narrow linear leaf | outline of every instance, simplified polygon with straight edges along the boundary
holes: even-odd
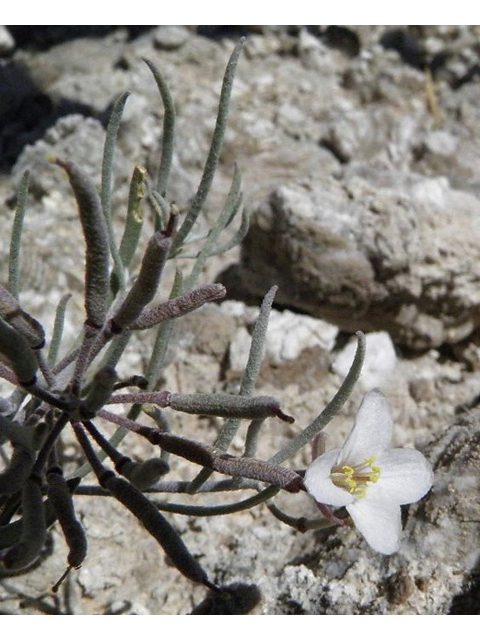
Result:
[[[233,51],[226,68],[222,86],[216,123],[211,144],[200,183],[183,224],[178,231],[174,240],[171,251],[173,256],[180,249],[195,223],[209,193],[217,167],[222,148],[227,124],[230,100],[236,68],[244,42],[243,37]]]
[[[117,100],[114,105],[107,128],[102,165],[101,180],[101,189],[100,194],[103,213],[105,218],[108,235],[108,240],[114,265],[114,270],[121,289],[124,283],[123,266],[117,246],[114,235],[111,214],[111,200],[113,176],[113,166],[115,146],[119,128],[124,109],[129,93],[125,91]]]
[[[250,222],[250,214],[245,207],[242,210],[240,227],[232,235],[232,236],[221,245],[217,246],[214,250],[211,250],[208,257],[215,255],[223,254],[241,243],[248,231]],[[240,207],[241,202],[239,202]]]
[[[149,202],[153,208],[155,219],[155,231],[161,231],[167,226],[167,222],[169,218],[170,212],[170,208],[165,200],[158,192],[154,190],[149,193]]]
[[[175,105],[169,89],[162,75],[155,65],[150,61],[145,58],[145,62],[152,73],[160,93],[164,108],[163,134],[162,138],[161,161],[157,174],[155,184],[156,191],[163,197],[165,197],[169,178],[172,161],[174,147],[175,125],[176,114],[175,109]]]
[[[156,501],[152,501],[159,510],[186,515],[206,517],[225,515],[251,509],[251,508],[267,501],[276,495],[280,490],[278,487],[270,486],[255,495],[240,501],[223,505],[205,506],[178,504]]]
[[[222,211],[208,235],[206,240],[196,258],[195,262],[189,275],[185,280],[185,289],[193,288],[208,258],[212,255],[217,252],[216,247],[217,242],[220,235],[237,211],[241,201],[241,174],[236,164],[235,167],[231,185]]]
[[[245,440],[244,457],[253,457],[256,453],[258,441],[262,426],[266,420],[264,418],[260,418],[252,421],[247,429],[246,437]]]
[[[9,261],[9,267],[8,288],[11,294],[18,299],[19,289],[20,267],[20,251],[21,239],[25,214],[29,185],[29,172],[27,171],[23,174],[17,196],[17,200],[14,217],[10,244]]]
[[[56,311],[52,336],[49,349],[47,361],[50,367],[51,366],[55,365],[58,355],[63,334],[64,325],[65,323],[66,309],[68,302],[71,297],[71,294],[65,294],[60,300]]]

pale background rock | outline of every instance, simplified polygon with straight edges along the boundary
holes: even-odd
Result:
[[[276,282],[280,285],[279,302],[334,323],[344,330],[388,331],[396,342],[415,349],[422,349],[460,341],[472,333],[480,321],[480,236],[476,225],[480,209],[480,200],[472,194],[451,189],[447,178],[425,178],[414,174],[398,175],[385,171],[379,175],[324,180],[321,175],[296,184],[278,188],[254,211],[249,232],[243,244],[240,272],[237,277],[250,294],[258,294]]]
[[[385,332],[373,332],[366,334],[366,353],[364,362],[359,379],[359,383],[367,391],[377,388],[383,388],[387,389],[392,380],[397,364],[397,359],[394,346],[389,334]],[[357,340],[353,339],[339,352],[333,361],[332,366],[333,371],[344,377],[347,375],[354,357],[357,345]]]
[[[164,374],[165,388],[183,391],[236,391],[241,373],[235,360],[244,358],[259,301],[272,278],[281,286],[272,318],[272,343],[260,373],[258,392],[275,395],[296,424],[267,420],[257,455],[266,459],[317,416],[337,390],[344,374],[333,366],[352,332],[362,328],[391,336],[373,372],[389,371],[384,381],[396,424],[395,445],[419,447],[437,467],[433,492],[417,506],[409,507],[402,551],[388,559],[372,552],[352,528],[301,534],[274,519],[264,507],[215,519],[168,516],[216,581],[257,583],[264,598],[253,614],[478,614],[478,415],[469,413],[480,390],[478,313],[480,160],[480,86],[478,82],[478,27],[288,27],[251,28],[238,70],[225,149],[205,216],[215,215],[226,194],[236,160],[241,168],[246,205],[257,214],[242,256],[235,250],[210,264],[202,278],[211,282],[230,267],[231,293],[249,303],[230,301],[202,309],[179,322]],[[178,116],[177,141],[169,198],[183,207],[195,191],[208,148],[225,64],[239,33],[216,27],[200,36],[190,27],[127,28],[85,27],[69,42],[64,27],[38,29],[28,49],[17,30],[15,49],[3,53],[0,159],[6,173],[0,176],[0,193],[5,210],[10,209],[23,170],[32,168],[32,187],[27,210],[22,278],[24,306],[50,328],[55,305],[66,290],[74,292],[67,316],[68,337],[74,338],[83,316],[81,290],[83,248],[78,236],[74,202],[62,171],[44,160],[47,153],[72,155],[98,182],[105,123],[114,100],[124,91],[130,91],[116,154],[113,210],[120,230],[129,178],[136,162],[155,174],[163,116],[155,85],[141,58],[148,57],[162,69],[176,100]],[[21,576],[1,577],[0,606],[5,613],[34,614],[40,604],[73,614],[186,614],[205,597],[204,590],[185,581],[164,559],[158,546],[120,505],[110,500],[80,497],[76,505],[89,535],[90,555],[55,601],[47,592],[65,569],[66,550],[59,531],[54,527],[41,566]],[[175,432],[213,443],[221,421],[168,413]],[[328,427],[327,447],[338,446],[348,432],[364,391],[359,384],[340,415]],[[281,238],[292,251],[278,264],[270,233],[270,208],[292,225]],[[278,495],[278,505],[297,516],[315,516],[315,508],[307,496]],[[139,372],[148,355],[146,336],[132,344],[121,373]],[[124,443],[125,452],[142,458],[152,450],[131,436]],[[172,478],[190,478],[197,470],[172,458]],[[241,455],[245,430],[243,424],[230,450]],[[291,462],[300,469],[311,461],[307,448]],[[318,262],[327,274],[328,292],[318,288]],[[215,494],[200,499],[214,504],[236,499]],[[0,252],[4,275],[8,233],[3,233]],[[78,452],[72,437],[65,448],[74,462]],[[434,84],[430,86],[423,70],[430,63]],[[294,329],[300,331],[292,342],[283,340]],[[330,249],[319,256],[318,239]],[[305,311],[331,323],[321,325]],[[308,270],[298,259],[309,255]],[[200,501],[179,495],[174,501]]]

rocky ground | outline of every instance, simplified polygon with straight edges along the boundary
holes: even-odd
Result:
[[[435,485],[427,498],[406,510],[402,550],[389,558],[373,552],[354,529],[344,527],[316,533],[299,533],[275,519],[264,506],[215,518],[170,516],[189,546],[216,582],[256,584],[262,595],[252,614],[478,614],[480,442],[476,404],[480,390],[480,104],[479,27],[204,27],[100,28],[72,33],[61,28],[0,30],[0,201],[8,212],[24,169],[31,172],[22,279],[24,306],[49,327],[61,294],[73,291],[67,329],[74,338],[81,313],[83,247],[78,238],[75,207],[62,172],[46,160],[49,153],[73,158],[98,180],[103,149],[104,127],[115,97],[130,90],[115,159],[114,214],[122,219],[132,168],[139,162],[156,171],[163,114],[154,82],[141,58],[151,59],[163,72],[175,97],[178,119],[175,157],[168,198],[182,207],[196,190],[213,128],[223,72],[229,54],[241,34],[248,35],[234,87],[227,139],[205,217],[213,216],[226,197],[235,161],[241,170],[246,207],[251,214],[251,228],[241,247],[211,260],[201,280],[225,282],[230,299],[179,320],[165,375],[165,388],[187,392],[237,389],[260,300],[273,283],[279,286],[257,392],[275,395],[297,422],[291,425],[269,420],[258,453],[266,459],[318,414],[336,391],[352,360],[353,333],[360,329],[367,334],[367,360],[362,377],[341,415],[328,426],[328,446],[338,446],[347,432],[365,390],[380,386],[390,399],[396,423],[396,444],[420,448],[435,466]],[[157,546],[121,506],[105,498],[79,497],[76,503],[89,536],[89,558],[54,598],[48,591],[65,567],[65,548],[55,527],[41,563],[27,574],[0,578],[0,607],[3,613],[144,614],[187,614],[206,597],[165,562]],[[178,432],[212,443],[219,426],[216,420],[172,417]],[[296,516],[314,516],[315,508],[306,496],[279,495],[277,505]],[[149,347],[138,341],[131,350],[124,373],[139,372]],[[171,468],[176,477],[192,478],[192,469],[175,461]],[[211,494],[201,504],[232,502],[232,496]],[[4,275],[9,233],[3,232],[0,255]],[[146,454],[134,438],[127,443],[130,456]],[[240,432],[230,451],[241,454],[244,434]],[[309,464],[308,450],[294,460],[296,467]],[[198,503],[198,499],[179,497],[171,501]]]

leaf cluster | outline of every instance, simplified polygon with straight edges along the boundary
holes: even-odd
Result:
[[[121,95],[115,104],[107,130],[99,191],[86,173],[69,158],[52,159],[68,179],[77,203],[85,247],[84,300],[85,315],[76,346],[59,360],[69,292],[59,302],[51,334],[19,304],[22,229],[28,197],[28,172],[21,182],[12,230],[10,259],[6,286],[0,286],[0,375],[13,386],[10,395],[0,399],[0,445],[3,450],[4,467],[0,474],[0,555],[6,573],[21,571],[35,564],[42,551],[48,528],[58,522],[68,546],[67,569],[55,589],[72,568],[77,570],[87,557],[88,539],[75,510],[75,495],[111,496],[132,512],[182,574],[224,598],[232,591],[214,583],[187,548],[163,511],[206,517],[234,512],[271,500],[279,490],[304,491],[302,473],[281,464],[313,439],[344,403],[360,371],[365,346],[362,335],[353,368],[331,404],[308,426],[268,461],[255,458],[261,426],[268,417],[293,423],[293,418],[284,413],[274,397],[254,395],[275,288],[266,293],[254,330],[247,364],[238,394],[177,394],[159,388],[166,350],[177,318],[226,295],[221,284],[197,285],[197,280],[208,258],[241,242],[248,226],[248,216],[242,204],[241,177],[237,166],[223,207],[204,239],[191,252],[191,233],[206,201],[217,168],[226,129],[232,84],[243,41],[234,48],[225,72],[215,128],[198,189],[181,220],[176,207],[167,199],[175,136],[175,104],[162,75],[152,62],[146,61],[158,87],[164,110],[161,156],[157,175],[150,177],[142,166],[133,169],[123,235],[118,243],[113,229],[111,201],[115,144],[128,94]],[[166,410],[221,417],[224,422],[216,441],[208,445],[172,433]],[[144,372],[119,381],[116,370],[133,333],[149,329],[154,336],[150,360]],[[174,503],[158,499],[158,495],[222,493],[247,489],[253,493],[249,498],[211,506]],[[138,463],[120,452],[119,445],[129,431],[158,447],[158,455]],[[74,472],[67,473],[62,460],[62,440],[66,429],[71,429],[85,458]],[[156,301],[166,266],[188,252],[192,264],[187,274],[177,271],[174,284],[162,302]],[[150,204],[152,233],[136,276],[128,278],[133,256],[138,251],[145,201]],[[179,456],[202,469],[188,482],[169,479],[169,455]],[[248,420],[244,454],[237,458],[227,452],[242,420]],[[117,425],[114,435],[108,439],[99,424],[100,419]],[[111,404],[122,404],[127,410],[123,416],[108,410]],[[272,513],[285,523],[289,518],[273,506]],[[209,478],[214,471],[227,477],[221,481]],[[87,483],[92,471],[97,484]]]

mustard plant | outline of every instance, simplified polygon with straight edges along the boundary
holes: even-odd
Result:
[[[362,334],[358,334],[357,354],[344,383],[327,407],[268,461],[255,457],[263,423],[267,417],[291,423],[295,420],[283,411],[275,397],[254,395],[262,359],[270,309],[274,301],[276,286],[266,293],[253,331],[248,360],[237,394],[202,393],[182,394],[160,388],[165,355],[177,318],[190,313],[206,303],[222,299],[227,294],[222,284],[197,285],[198,276],[209,258],[241,242],[248,226],[248,214],[243,204],[240,171],[235,167],[225,204],[194,255],[188,273],[178,270],[171,291],[165,291],[161,281],[167,263],[185,255],[185,246],[209,195],[223,144],[235,71],[244,41],[235,47],[226,68],[214,131],[199,186],[183,216],[167,199],[175,139],[175,105],[168,87],[154,63],[145,61],[158,87],[164,110],[161,155],[156,175],[150,177],[142,166],[135,167],[131,181],[124,230],[119,243],[115,237],[111,203],[115,144],[128,94],[117,99],[107,129],[99,190],[73,158],[53,157],[61,177],[68,179],[77,204],[85,246],[83,325],[78,327],[78,344],[59,360],[69,291],[60,300],[51,332],[45,328],[19,304],[22,228],[28,200],[28,172],[21,181],[12,229],[10,258],[4,286],[0,286],[0,375],[12,388],[0,401],[0,444],[4,451],[0,482],[0,557],[7,574],[30,568],[41,555],[49,528],[58,524],[68,546],[67,568],[54,590],[71,570],[80,568],[88,554],[88,539],[74,507],[77,495],[89,495],[94,499],[116,499],[140,521],[182,575],[229,602],[225,607],[232,613],[233,601],[247,591],[253,607],[257,595],[244,585],[219,585],[207,574],[168,519],[167,512],[205,517],[234,513],[266,502],[275,517],[292,525],[291,519],[273,504],[278,491],[305,492],[304,473],[283,464],[314,439],[342,407],[358,378],[366,347]],[[164,411],[167,407],[175,411],[222,418],[223,424],[214,443],[205,443],[172,433]],[[147,368],[121,381],[115,371],[134,332],[156,329]],[[131,432],[158,447],[158,456],[139,462],[122,453],[119,446],[126,434]],[[145,219],[140,209],[146,199],[151,203],[151,232],[138,273],[128,276]],[[66,429],[71,429],[84,459],[74,471],[64,467],[60,450]],[[170,455],[180,456],[194,468],[190,481],[170,479]],[[227,452],[242,420],[248,420],[243,456],[234,456]],[[201,504],[203,494],[228,495],[247,488],[253,495],[235,502],[219,498],[216,505]],[[167,497],[184,493],[199,497],[198,504],[174,502]],[[302,522],[304,529],[340,522],[325,518]],[[118,429],[108,438],[98,422],[112,422]],[[107,408],[116,403],[128,408],[124,416]],[[225,475],[224,479],[211,479],[213,471]],[[158,292],[163,290],[163,302],[156,301]]]

